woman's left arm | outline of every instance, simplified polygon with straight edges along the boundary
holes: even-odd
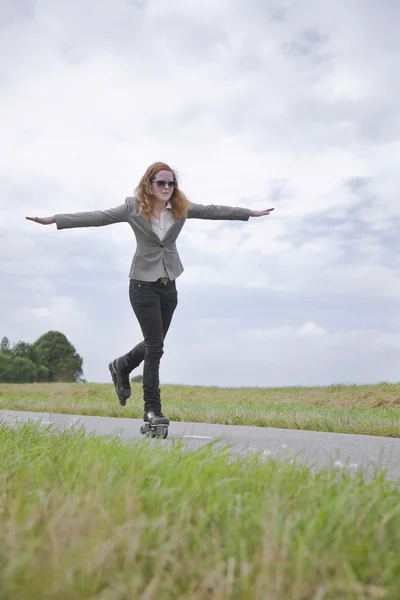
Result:
[[[243,208],[218,205],[204,205],[191,203],[188,211],[187,218],[209,219],[214,220],[239,220],[246,221],[251,217],[257,217],[270,214],[274,209],[272,208],[260,211],[251,210],[247,208]]]

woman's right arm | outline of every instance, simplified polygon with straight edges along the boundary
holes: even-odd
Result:
[[[43,225],[56,224],[58,229],[85,227],[98,227],[120,222],[126,222],[128,214],[126,202],[124,204],[108,210],[102,211],[98,210],[96,211],[65,214],[59,214],[49,217],[25,217],[27,219]]]
[[[54,224],[55,222],[55,217],[53,216],[51,217],[26,217],[26,219],[44,225]]]

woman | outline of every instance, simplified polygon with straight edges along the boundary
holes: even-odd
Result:
[[[156,162],[148,168],[141,179],[133,197],[128,197],[122,205],[109,210],[56,215],[44,218],[30,217],[26,219],[45,225],[55,223],[58,229],[107,225],[120,222],[130,223],[136,238],[137,248],[131,265],[129,291],[130,301],[143,333],[144,341],[135,346],[131,351],[111,362],[109,368],[120,404],[124,406],[131,394],[129,374],[143,362],[144,422],[150,426],[169,426],[169,420],[162,412],[159,383],[159,365],[163,352],[164,340],[177,304],[176,279],[184,270],[175,244],[187,218],[222,220],[247,220],[251,217],[269,215],[273,208],[260,211],[225,206],[203,205],[191,203],[179,188],[176,173],[166,163]]]

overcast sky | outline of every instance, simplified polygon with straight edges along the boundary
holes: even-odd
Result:
[[[84,359],[84,375],[88,381],[109,382],[108,361],[126,352],[142,338],[128,298],[129,268],[136,244],[130,225],[60,231],[24,220],[25,216],[112,208],[132,193],[148,165],[160,159],[178,170],[181,187],[192,201],[260,209],[275,206],[272,216],[241,222],[188,221],[177,243],[185,270],[178,280],[179,304],[166,340],[160,375],[163,383],[240,386],[327,385],[333,383],[395,381],[400,380],[400,279],[399,275],[400,173],[400,42],[398,32],[400,5],[398,0],[92,0],[0,0],[0,230],[1,242],[0,337],[31,342],[50,329],[61,330]]]

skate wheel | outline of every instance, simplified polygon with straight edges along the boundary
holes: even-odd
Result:
[[[149,424],[146,423],[140,427],[140,431],[142,435],[146,435],[150,432],[150,428]]]
[[[168,435],[168,426],[157,426],[151,429],[151,436],[154,438],[159,438],[166,439]]]

